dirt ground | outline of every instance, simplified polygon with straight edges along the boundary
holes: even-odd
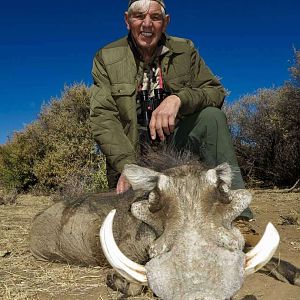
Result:
[[[0,299],[8,300],[15,299],[68,299],[72,300],[79,299],[89,300],[104,299],[118,299],[119,295],[106,287],[105,282],[106,275],[108,270],[101,268],[89,268],[36,261],[32,256],[28,248],[28,235],[32,218],[38,212],[52,204],[50,197],[40,197],[25,195],[18,198],[16,204],[6,205],[0,205]],[[253,191],[254,197],[251,207],[255,214],[255,220],[252,224],[258,232],[263,232],[267,222],[271,221],[279,231],[281,238],[280,246],[276,256],[288,261],[300,267],[300,193],[290,193],[286,194],[280,193]],[[260,300],[300,300],[300,287],[281,282],[265,274],[257,273],[246,278],[243,288],[233,299],[238,300],[246,295],[253,294]],[[140,296],[129,299],[155,299],[150,291]]]

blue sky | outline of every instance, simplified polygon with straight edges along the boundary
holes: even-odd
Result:
[[[42,104],[49,101],[51,97],[59,96],[65,85],[83,81],[88,85],[92,83],[90,74],[92,58],[98,49],[111,41],[123,36],[127,33],[123,18],[123,14],[127,7],[128,0],[68,1],[64,0],[40,1],[2,1],[0,12],[0,143],[4,143],[14,130],[19,130],[37,118]],[[234,101],[244,94],[253,92],[258,88],[279,86],[289,79],[288,69],[293,58],[293,47],[300,49],[300,0],[279,1],[275,0],[248,1],[244,0],[185,1],[165,0],[172,20],[168,29],[169,34],[192,39],[206,62],[215,74],[222,78],[223,85],[231,91],[228,101]]]

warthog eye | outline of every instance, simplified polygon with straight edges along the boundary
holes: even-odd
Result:
[[[162,208],[162,204],[160,200],[160,192],[157,188],[149,193],[148,202],[149,200],[149,211],[152,213],[154,213],[158,211]]]
[[[223,182],[221,182],[218,187],[219,196],[219,200],[221,203],[228,204],[232,201],[231,200],[229,197],[229,190],[230,190],[228,186],[228,185]]]

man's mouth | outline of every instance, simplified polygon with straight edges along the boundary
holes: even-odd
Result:
[[[154,34],[151,32],[141,32],[141,35],[145,37],[150,37]]]

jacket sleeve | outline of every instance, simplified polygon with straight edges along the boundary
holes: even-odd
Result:
[[[199,55],[192,42],[188,41],[191,53],[191,79],[186,86],[179,90],[176,94],[181,100],[181,104],[180,113],[184,115],[190,114],[203,109],[210,106],[215,107],[221,108],[224,101],[225,95],[225,91],[221,84],[206,65],[202,58]]]
[[[113,169],[121,173],[123,170],[125,164],[130,163],[136,163],[134,147],[124,132],[122,124],[120,120],[119,112],[115,101],[112,96],[110,81],[106,71],[105,66],[101,57],[101,51],[94,57],[92,72],[93,80],[93,84],[91,88],[90,115],[90,121],[92,133],[95,140],[106,157],[108,163]]]

